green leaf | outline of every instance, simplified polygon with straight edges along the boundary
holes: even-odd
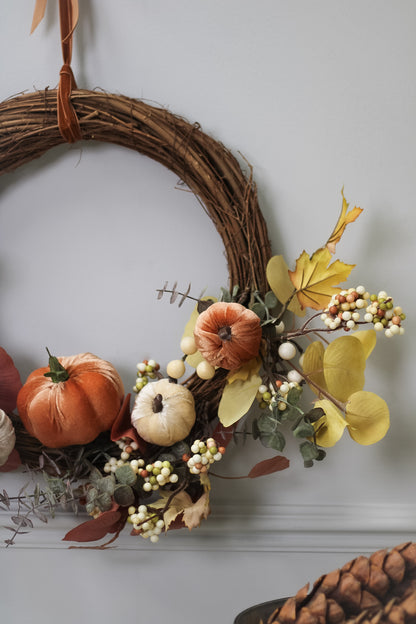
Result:
[[[230,303],[232,300],[231,294],[228,289],[221,287],[221,291],[222,295],[221,297],[221,301],[228,303]]]
[[[298,426],[294,429],[293,433],[294,437],[299,438],[306,438],[311,437],[313,436],[315,431],[313,426],[302,419]]]
[[[286,398],[287,401],[290,405],[295,406],[297,405],[299,401],[302,394],[302,388],[298,388],[294,387],[289,390],[289,391]]]
[[[251,311],[253,312],[263,321],[266,316],[266,309],[265,307],[262,303],[258,302],[254,302],[250,307]]]
[[[278,422],[273,416],[272,414],[265,413],[258,418],[256,422],[258,431],[259,431],[260,435],[264,433],[272,433],[277,430],[278,426]]]
[[[114,492],[114,498],[115,502],[119,504],[120,506],[124,507],[134,504],[135,498],[133,490],[130,486],[126,485],[117,485]]]
[[[113,494],[115,485],[116,483],[115,479],[113,475],[110,475],[106,477],[102,477],[96,484],[97,489],[102,493],[107,492],[105,493]]]
[[[318,447],[314,443],[309,441],[304,441],[299,447],[302,457],[306,462],[317,459],[320,453]]]
[[[272,448],[277,451],[281,452],[284,448],[286,443],[284,436],[278,429],[274,432],[269,434],[262,433],[260,436],[260,440],[263,445],[268,448]]]
[[[112,498],[110,494],[106,492],[103,492],[97,497],[95,501],[97,506],[98,506],[101,511],[108,511],[112,506],[112,502],[113,504]]]
[[[137,477],[135,473],[129,464],[127,464],[117,468],[115,472],[115,476],[118,482],[121,484],[132,486],[136,483]]]
[[[268,291],[270,292],[267,292],[264,298],[264,302],[267,308],[270,310],[274,309],[277,305],[278,304],[278,300],[274,293],[272,291]]]

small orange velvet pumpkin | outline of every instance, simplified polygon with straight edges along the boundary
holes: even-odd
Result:
[[[258,355],[262,336],[262,331],[259,317],[252,311],[237,303],[215,302],[198,316],[194,329],[194,336],[197,347],[201,354],[211,365],[234,371],[243,364]]]
[[[90,353],[83,353],[76,356],[56,358],[50,355],[48,367],[43,367],[32,372],[18,394],[17,407],[21,419],[27,431],[48,447],[55,448],[88,443],[92,441],[101,433],[110,429],[118,414],[124,394],[123,383],[116,369],[108,362]]]

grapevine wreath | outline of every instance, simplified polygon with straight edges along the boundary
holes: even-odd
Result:
[[[164,285],[157,294],[189,309],[183,336],[178,338],[178,355],[164,366],[152,360],[139,361],[133,393],[126,393],[119,375],[112,364],[91,353],[61,356],[50,352],[23,384],[10,354],[0,349],[0,462],[4,471],[20,468],[30,472],[34,481],[16,496],[0,493],[0,505],[13,513],[7,546],[31,527],[35,518],[45,522],[62,503],[85,510],[91,517],[69,532],[64,540],[82,542],[116,538],[127,523],[133,535],[156,542],[165,530],[197,527],[209,514],[210,479],[229,444],[249,435],[276,454],[253,466],[247,477],[253,478],[286,469],[290,463],[282,454],[288,433],[298,439],[301,459],[307,468],[325,458],[326,448],[334,445],[346,430],[358,444],[370,445],[382,439],[389,427],[389,410],[384,400],[364,388],[364,369],[379,334],[390,338],[403,333],[404,313],[388,292],[367,290],[363,285],[341,287],[354,267],[332,257],[347,225],[356,220],[362,209],[350,208],[342,192],[341,212],[332,232],[314,253],[303,251],[290,269],[281,255],[272,256],[265,222],[260,209],[250,166],[241,164],[230,151],[195,125],[166,110],[120,95],[77,89],[70,66],[72,36],[78,3],[60,0],[63,60],[59,88],[24,94],[0,103],[0,173],[8,173],[63,143],[81,141],[111,142],[152,158],[175,173],[195,195],[222,237],[228,262],[229,284],[214,296],[194,296],[190,288]],[[313,401],[301,395],[308,385],[316,396]]]

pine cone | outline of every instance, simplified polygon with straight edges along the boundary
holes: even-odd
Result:
[[[269,617],[268,624],[416,624],[416,543],[409,542],[395,547],[391,551],[381,550],[374,553],[368,558],[364,556],[357,557],[339,569],[322,576],[315,583],[308,594],[309,584],[302,588],[294,597],[290,598]]]

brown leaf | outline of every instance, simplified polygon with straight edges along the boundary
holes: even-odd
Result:
[[[251,470],[247,476],[250,478],[255,478],[263,476],[274,473],[274,472],[281,471],[289,467],[289,460],[283,456],[279,455],[272,458],[264,460],[256,464]]]
[[[85,522],[79,525],[70,531],[64,536],[63,541],[68,541],[87,542],[99,540],[109,533],[114,533],[121,529],[120,522],[122,518],[122,513],[117,510],[110,510],[104,512],[94,519]]]
[[[15,449],[13,449],[7,460],[5,464],[3,464],[0,468],[0,472],[8,472],[12,471],[16,469],[22,464],[18,451]]]
[[[140,452],[145,454],[148,448],[148,444],[139,436],[136,430],[131,423],[131,418],[130,401],[131,395],[127,394],[124,399],[119,412],[112,426],[111,433],[111,441],[116,442],[122,438],[126,437],[136,442],[138,445]]]

